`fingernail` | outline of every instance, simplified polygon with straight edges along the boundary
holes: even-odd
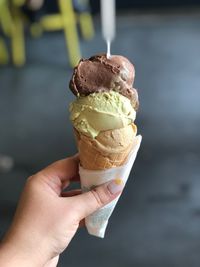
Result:
[[[123,183],[122,179],[118,178],[114,180],[110,183],[109,183],[107,187],[110,193],[112,194],[116,194],[122,191],[124,187],[124,183]]]

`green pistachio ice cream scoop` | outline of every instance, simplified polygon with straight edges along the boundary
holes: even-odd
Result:
[[[70,118],[72,122],[74,127],[80,132],[90,137],[95,138],[101,131],[105,131],[110,130],[122,128],[134,122],[136,116],[136,112],[131,104],[131,100],[117,92],[113,91],[109,91],[107,92],[103,92],[93,93],[87,96],[82,96],[78,97],[75,101],[70,104],[70,111],[71,115]]]

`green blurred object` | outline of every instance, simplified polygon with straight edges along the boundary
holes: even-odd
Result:
[[[81,32],[84,39],[88,40],[92,38],[94,34],[94,30],[92,18],[88,8],[80,9],[76,12],[74,6],[73,0],[58,0],[59,13],[50,15],[44,15],[40,20],[33,23],[29,25],[31,34],[34,37],[40,37],[44,31],[50,31],[63,30],[66,42],[67,51],[68,51],[70,65],[73,67],[77,64],[81,57],[79,41],[77,27],[77,22],[80,26]],[[4,35],[8,37],[11,43],[11,58],[15,66],[21,66],[25,64],[26,57],[25,46],[25,36],[24,32],[25,18],[22,10],[22,6],[27,2],[24,0],[0,0],[0,26],[2,29]],[[1,44],[1,53],[5,58],[1,58],[2,64],[8,63],[8,53],[5,44],[2,39]],[[81,1],[83,6],[89,7],[88,1]]]
[[[94,34],[94,30],[92,18],[89,12],[80,13],[75,13],[73,2],[72,0],[58,0],[59,8],[59,13],[50,15],[45,15],[41,18],[40,23],[42,30],[46,31],[50,31],[63,30],[65,35],[66,45],[68,51],[70,64],[72,67],[76,66],[81,57],[78,34],[77,29],[77,21],[80,25],[80,29],[84,39],[88,40],[92,38]]]
[[[4,38],[0,38],[0,64],[3,65],[8,64],[9,60],[8,49],[7,51],[6,45],[3,39]]]
[[[24,31],[23,20],[23,16],[20,10],[20,6],[24,4],[25,0],[14,0],[10,1],[4,0],[0,0],[0,25],[4,34],[10,39],[11,43],[11,51],[13,64],[16,66],[20,66],[24,65],[25,61],[25,48]],[[4,48],[4,54],[5,52],[6,51],[2,41],[1,48],[2,50]],[[5,56],[7,59],[4,58],[4,62],[7,62],[8,56]]]
[[[90,13],[88,12],[82,12],[78,15],[78,19],[80,26],[81,32],[84,39],[89,40],[93,38],[94,34],[94,28],[92,18]]]
[[[88,0],[73,0],[73,5],[77,16],[77,20],[80,26],[81,33],[84,39],[89,40],[94,36],[94,30],[93,23],[92,19],[91,14],[90,4]]]

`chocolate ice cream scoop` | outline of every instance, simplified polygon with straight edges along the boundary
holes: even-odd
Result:
[[[108,91],[112,90],[118,92],[124,96],[130,99],[134,109],[137,109],[139,104],[138,101],[138,95],[136,89],[132,88],[132,83],[133,85],[135,75],[135,71],[134,67],[127,58],[118,55],[114,55],[109,58],[107,58],[105,54],[100,55],[95,55],[88,59],[81,59],[79,63],[75,68],[70,83],[70,88],[76,96],[85,96],[94,93]]]

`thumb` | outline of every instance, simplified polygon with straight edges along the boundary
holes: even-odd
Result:
[[[123,181],[120,179],[116,179],[104,184],[96,187],[94,188],[90,191],[77,196],[73,196],[73,206],[74,208],[77,212],[79,219],[80,220],[81,220],[86,217],[113,200],[118,196],[119,196],[123,189],[124,185]]]

